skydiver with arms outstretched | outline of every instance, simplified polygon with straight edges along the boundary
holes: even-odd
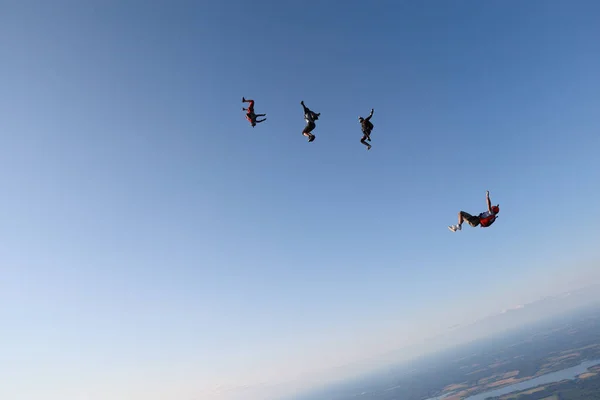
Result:
[[[479,225],[483,228],[488,227],[495,221],[500,210],[499,205],[492,206],[491,201],[489,195],[489,191],[486,191],[487,211],[483,212],[476,216],[474,216],[466,212],[462,211],[458,212],[458,225],[452,225],[448,227],[452,232],[456,232],[457,230],[461,230],[462,223],[466,220],[470,226],[475,227]]]
[[[361,124],[361,128],[363,133],[363,137],[361,139],[361,143],[367,146],[367,150],[371,150],[371,146],[370,144],[366,142],[366,140],[371,141],[370,135],[372,130],[374,127],[370,120],[372,117],[375,109],[371,109],[370,115],[366,118],[359,116],[359,123]]]
[[[255,114],[254,109],[254,100],[249,99],[245,99],[245,97],[243,97],[241,102],[247,103],[245,102],[249,103],[249,104],[248,108],[242,108],[243,111],[247,111],[246,114],[246,119],[251,123],[252,127],[255,127],[257,123],[259,123],[263,122],[267,119],[265,118],[261,120],[257,120],[257,116],[258,117],[266,116],[266,114]]]
[[[300,102],[303,107],[304,113],[304,118],[306,122],[306,125],[302,133],[304,136],[308,137],[308,142],[311,142],[315,140],[315,135],[311,133],[316,127],[315,121],[319,119],[320,113],[314,113],[313,111],[306,107],[303,101]]]

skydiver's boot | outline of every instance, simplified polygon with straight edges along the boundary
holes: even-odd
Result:
[[[461,226],[459,225],[452,225],[448,227],[452,232],[456,232],[457,230],[461,230]]]
[[[309,137],[308,142],[311,142],[315,140],[315,136],[314,134],[310,134],[309,132]]]

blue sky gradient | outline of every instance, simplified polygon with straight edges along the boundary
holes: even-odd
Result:
[[[567,288],[600,281],[597,271],[600,174],[598,110],[600,106],[600,3],[592,0],[519,2],[367,1],[80,2],[61,0],[53,2],[6,1],[0,13],[0,181],[4,190],[0,202],[0,320],[2,399],[48,399],[261,399],[273,392],[261,385],[295,381],[294,388],[308,387],[313,375],[325,380],[336,375],[330,368],[418,342],[451,326]],[[485,210],[485,190],[501,208],[500,217],[491,229],[465,227],[458,234],[447,230],[461,208],[474,214]],[[241,96],[256,99],[256,112],[267,113],[268,121],[251,129],[242,112]],[[300,101],[321,115],[311,144],[301,134],[304,124]],[[360,144],[359,115],[365,116],[375,108],[372,151]],[[259,387],[253,392],[238,392],[244,385]]]

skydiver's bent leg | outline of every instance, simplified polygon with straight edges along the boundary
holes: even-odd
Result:
[[[478,216],[474,216],[466,212],[462,211],[461,210],[458,214],[458,223],[457,225],[453,225],[448,227],[450,230],[454,232],[462,229],[462,225],[464,221],[468,221],[467,222],[470,226],[475,227],[479,225],[480,223],[480,219]]]
[[[361,140],[361,143],[367,147],[367,150],[370,150],[371,146],[371,145],[366,142],[366,139],[369,139],[368,135],[364,134]]]
[[[474,216],[466,212],[462,211],[460,211],[458,215],[458,225],[462,227],[462,223],[466,220],[469,225],[473,227],[477,227],[480,223],[480,220],[478,216]]]
[[[315,135],[311,133],[313,129],[315,129],[316,126],[314,122],[309,122],[305,127],[303,131],[303,135],[307,137],[308,137],[308,141],[310,142],[314,141],[315,137]]]
[[[261,120],[256,120],[256,123],[260,123],[266,121],[266,118],[265,118]]]
[[[316,125],[314,122],[308,122],[303,131],[303,134],[309,134],[315,129]]]

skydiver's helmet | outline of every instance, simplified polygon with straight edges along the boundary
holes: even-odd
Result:
[[[358,119],[361,124],[364,120],[364,118],[360,116],[359,117]]]
[[[499,205],[495,206],[492,206],[492,211],[494,214],[498,214],[500,210],[499,207]]]

